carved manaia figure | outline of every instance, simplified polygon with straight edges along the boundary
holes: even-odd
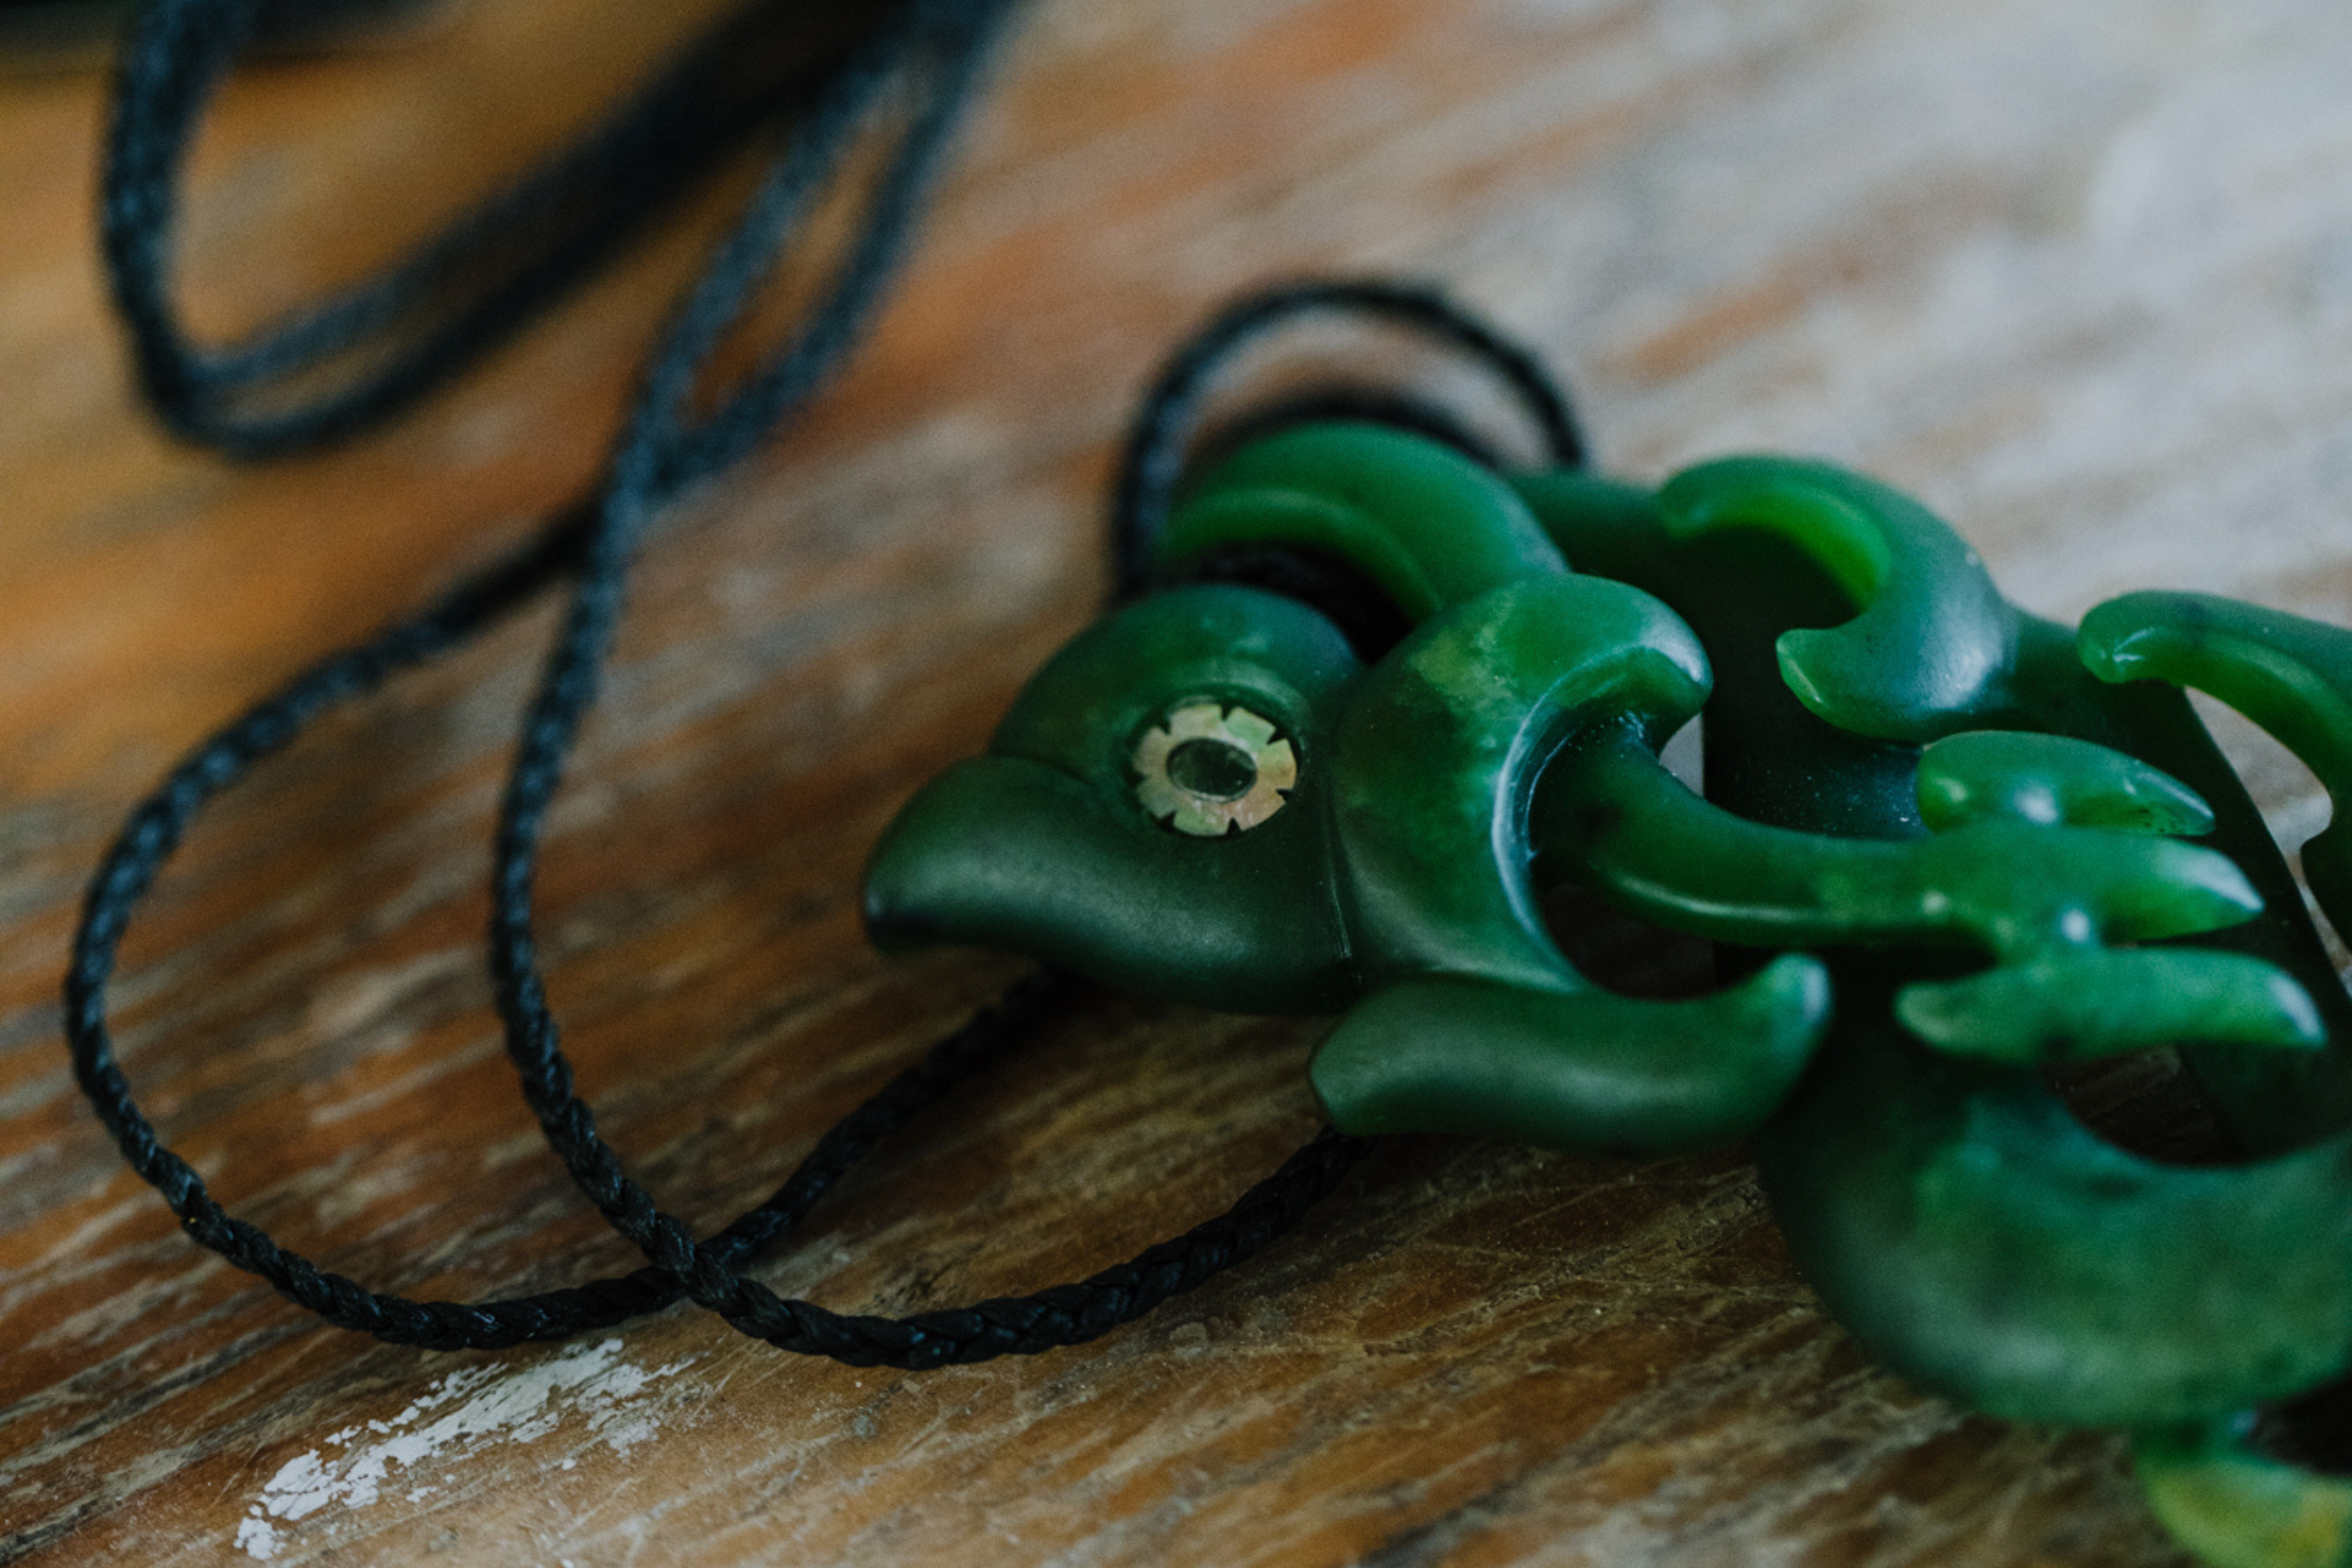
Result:
[[[2263,1456],[2245,1413],[2342,1376],[2352,1351],[2352,1006],[2263,823],[2182,694],[2193,686],[2245,712],[2312,767],[2337,801],[2352,774],[2352,633],[2204,595],[2141,594],[2104,605],[2072,633],[2008,605],[1963,542],[1916,503],[1868,479],[1817,463],[1741,458],[1696,468],[1653,492],[1566,470],[1502,476],[1433,441],[1368,424],[1297,426],[1243,447],[1192,486],[1159,545],[1175,579],[1240,549],[1295,551],[1371,584],[1413,629],[1391,647],[1359,647],[1318,609],[1257,588],[1201,582],[1145,596],[1076,638],[1025,689],[989,749],[928,785],[885,836],[868,873],[867,921],[885,946],[951,942],[1012,948],[1130,989],[1229,1011],[1338,1014],[1310,1068],[1317,1094],[1343,1131],[1469,1131],[1572,1149],[1666,1153],[1748,1137],[1778,1217],[1827,1306],[1888,1365],[1959,1401],[2017,1420],[2133,1428],[2155,1508],[2182,1540],[2219,1565],[2352,1563],[2352,1486]],[[2176,1047],[2243,1159],[2189,1169],[2125,1152],[2080,1123],[2044,1079],[2051,1064]],[[1570,882],[1655,925],[1718,942],[1727,987],[1690,1001],[1623,997],[1580,974],[1546,928],[1543,892]],[[2336,824],[2302,847],[2306,881],[2338,932],[2352,930],[2352,830]],[[1705,795],[1660,763],[1659,747],[1704,714]]]

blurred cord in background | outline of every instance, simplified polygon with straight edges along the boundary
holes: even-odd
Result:
[[[0,0],[0,73],[101,69],[111,60],[118,35],[135,5],[135,0]],[[457,0],[260,0],[253,47],[268,54],[304,54],[372,45],[431,25],[451,10]]]

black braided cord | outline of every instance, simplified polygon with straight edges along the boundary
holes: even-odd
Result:
[[[816,62],[718,107],[681,87],[726,76],[728,52],[707,40],[614,119],[379,278],[225,352],[193,348],[169,302],[172,202],[186,141],[251,20],[251,0],[158,0],[133,27],[120,76],[105,185],[106,254],[148,394],[168,425],[187,437],[246,457],[317,446],[379,420],[468,362],[640,226],[740,130],[772,121],[790,130],[786,148],[685,301],[654,358],[599,492],[562,514],[528,544],[376,636],[324,659],[199,745],[132,811],[89,887],[66,981],[66,1029],[79,1082],[133,1169],[161,1191],[190,1236],[338,1326],[431,1349],[496,1348],[596,1330],[688,1296],[772,1342],[856,1363],[923,1367],[1089,1341],[1252,1255],[1333,1187],[1366,1145],[1327,1130],[1216,1218],[1082,1282],[901,1320],[843,1315],[775,1296],[738,1272],[789,1230],[869,1149],[1031,1032],[1069,989],[1051,973],[1022,983],[835,1126],[769,1199],[700,1243],[623,1172],[572,1088],[536,966],[530,892],[544,816],[608,651],[635,543],[650,518],[683,489],[725,467],[815,394],[855,343],[901,252],[925,186],[1011,0],[908,0]],[[573,598],[529,712],[499,817],[491,944],[499,1009],[528,1100],[575,1180],[652,1266],[580,1287],[483,1304],[407,1300],[324,1270],[223,1209],[191,1167],[159,1141],[116,1064],[106,1016],[108,991],[129,921],[200,811],[323,713],[462,645],[567,574]],[[913,97],[856,235],[797,332],[708,415],[688,416],[697,377],[897,84]],[[710,37],[740,41],[788,8],[752,5]],[[549,212],[584,200],[593,211],[535,234]]]
[[[164,423],[185,438],[249,458],[313,447],[379,423],[514,334],[693,192],[745,144],[789,131],[878,18],[906,12],[911,0],[754,0],[709,29],[603,121],[493,197],[477,205],[380,274],[223,347],[197,346],[179,323],[170,274],[182,173],[203,110],[253,26],[259,0],[157,0],[140,12],[124,37],[108,133],[100,225],[110,289],[130,336],[143,392]]]
[[[491,957],[497,1003],[526,1100],[582,1192],[659,1269],[684,1281],[688,1296],[743,1331],[782,1348],[852,1363],[918,1368],[1026,1353],[1091,1340],[1253,1253],[1331,1187],[1361,1151],[1361,1141],[1322,1134],[1220,1218],[1087,1279],[1030,1295],[902,1319],[846,1315],[778,1295],[740,1271],[657,1205],[598,1134],[593,1110],[578,1097],[537,965],[532,885],[546,817],[616,629],[630,552],[648,516],[678,485],[720,466],[824,383],[871,310],[944,132],[950,91],[911,126],[902,151],[878,184],[862,236],[840,264],[804,325],[751,382],[700,424],[688,420],[685,399],[696,372],[765,276],[771,248],[822,181],[825,160],[787,158],[688,300],[646,378],[646,389],[624,436],[571,604],[526,716],[517,757],[500,808],[492,887]],[[854,79],[841,124],[856,108]],[[967,70],[977,48],[955,58]]]

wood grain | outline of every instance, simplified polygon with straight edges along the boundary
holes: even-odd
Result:
[[[1102,482],[1122,412],[1160,351],[1213,302],[1264,278],[1339,267],[1437,276],[1572,369],[1610,463],[1643,477],[1729,448],[1779,447],[1859,463],[1954,516],[2019,598],[2059,615],[2133,585],[2207,586],[2352,622],[2352,15],[2332,0],[1034,0],[877,339],[816,415],[669,521],[643,573],[625,647],[560,814],[542,889],[558,1012],[609,1135],[669,1205],[709,1225],[766,1193],[825,1126],[1017,970],[988,955],[872,956],[852,912],[862,849],[919,780],[977,746],[1025,673],[1091,614]],[[136,409],[90,261],[96,83],[58,77],[0,80],[0,1559],[35,1563],[1018,1563],[1761,1565],[2179,1565],[2138,1505],[2116,1442],[1975,1419],[1873,1372],[1799,1283],[1736,1155],[1639,1167],[1443,1140],[1395,1140],[1263,1259],[1091,1348],[912,1376],[784,1358],[686,1310],[570,1346],[483,1357],[388,1350],[321,1327],[180,1237],[157,1198],[121,1170],[67,1076],[53,997],[77,889],[118,816],[181,747],[310,658],[520,535],[591,471],[646,339],[717,210],[704,211],[399,427],[329,456],[243,470],[164,443]],[[509,728],[549,623],[543,609],[312,735],[202,823],[131,939],[118,1011],[126,1064],[165,1132],[239,1213],[379,1288],[466,1296],[546,1288],[634,1262],[572,1194],[514,1098],[478,975],[487,820]],[[1100,1000],[861,1173],[765,1278],[827,1303],[901,1310],[1076,1276],[1218,1209],[1313,1126],[1300,1069],[1315,1029]],[[438,35],[389,52],[255,72],[227,93],[200,156],[185,282],[197,321],[224,331],[351,276],[525,163],[689,29],[698,7],[477,0]],[[2232,731],[2284,832],[2325,819],[2306,774]]]

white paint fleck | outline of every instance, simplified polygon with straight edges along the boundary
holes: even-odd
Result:
[[[249,1517],[240,1521],[236,1540],[236,1545],[256,1560],[268,1561],[276,1555],[278,1542],[276,1531],[260,1517]],[[260,1505],[255,1504],[253,1512],[257,1515]]]
[[[391,1421],[371,1420],[331,1434],[320,1446],[287,1461],[267,1483],[238,1527],[236,1544],[254,1560],[269,1561],[284,1545],[282,1527],[334,1506],[350,1510],[374,1504],[400,1470],[406,1501],[419,1502],[434,1493],[431,1473],[497,1443],[527,1443],[549,1435],[569,1417],[584,1420],[595,1437],[622,1453],[657,1432],[659,1413],[633,1405],[657,1381],[684,1368],[686,1361],[648,1370],[622,1359],[620,1339],[608,1339],[514,1371],[490,1366],[463,1368],[438,1379]],[[571,1470],[577,1461],[567,1457],[560,1468]]]

